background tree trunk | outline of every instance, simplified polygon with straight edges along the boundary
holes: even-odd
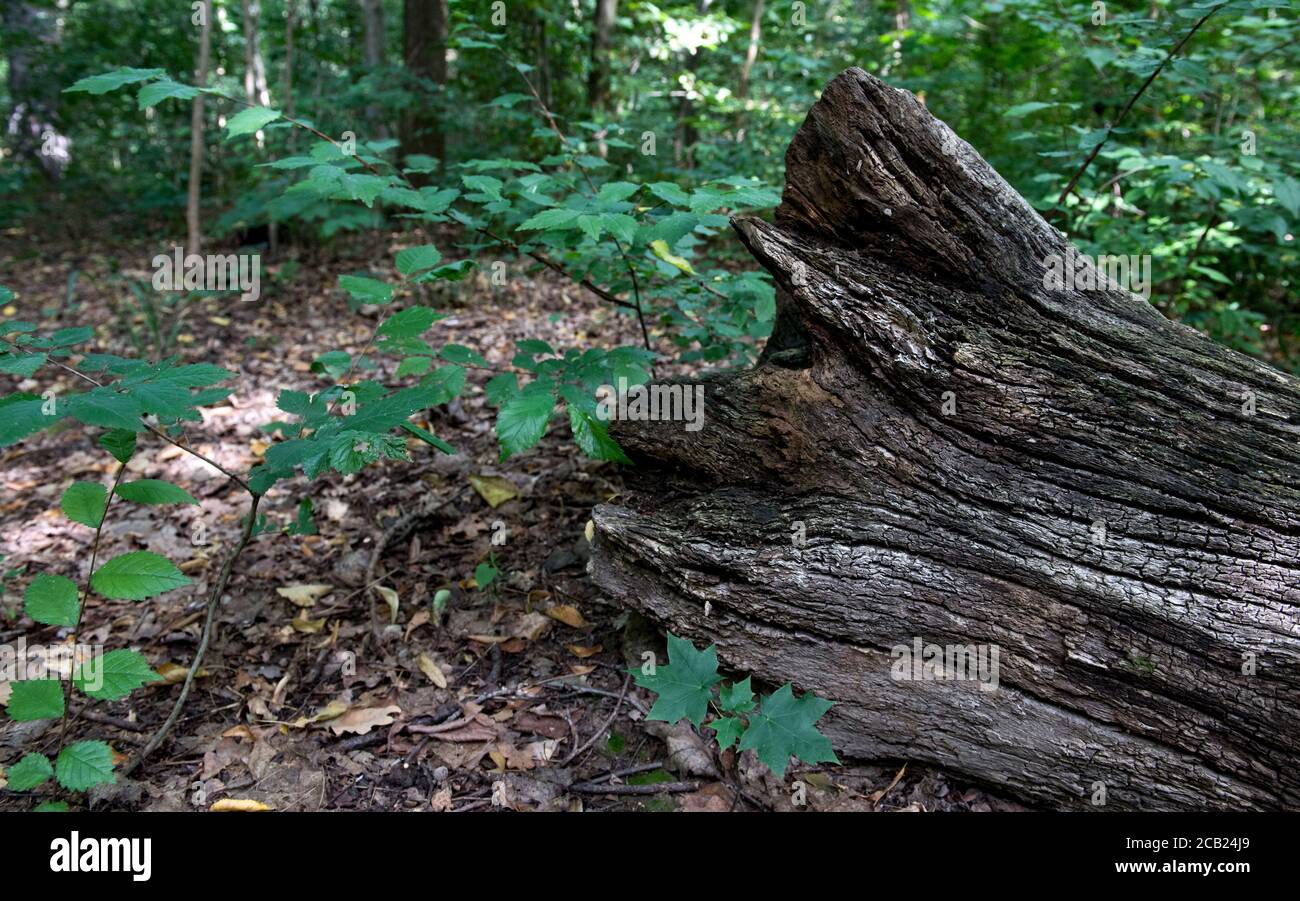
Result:
[[[448,33],[448,13],[447,0],[404,0],[403,38],[404,64],[409,73],[425,85],[416,91],[421,97],[403,115],[402,150],[403,155],[426,154],[443,162],[445,154],[445,143],[439,111],[443,98],[443,91],[432,92],[428,88],[428,82],[441,87],[447,84],[446,44]]]
[[[249,105],[270,106],[270,98],[264,61],[261,51],[259,34],[260,6],[259,0],[243,0],[242,9],[245,57],[245,68],[244,77],[245,97]],[[258,149],[264,148],[264,132],[259,130],[255,136]]]
[[[284,111],[286,116],[294,117],[294,38],[297,21],[296,10],[296,0],[286,0],[285,38],[284,81]],[[288,146],[291,152],[296,146],[297,128],[291,128],[288,135]]]
[[[1089,807],[1103,796],[1108,809],[1277,808],[1300,804],[1300,382],[1161,316],[1149,303],[1121,289],[1048,290],[1044,267],[1071,245],[913,96],[852,68],[831,82],[788,148],[785,193],[774,222],[735,221],[741,240],[781,286],[781,350],[752,370],[708,379],[704,429],[687,433],[678,422],[618,422],[612,432],[639,464],[628,500],[596,509],[594,578],[604,589],[695,642],[716,642],[726,663],[776,685],[787,680],[836,702],[825,723],[837,751],[855,758],[921,760],[1053,807]],[[998,688],[895,673],[896,647],[986,645],[999,653]]]
[[[387,64],[383,0],[362,0],[364,27],[363,60],[369,73],[373,73]],[[383,138],[387,136],[387,129],[383,121],[379,106],[371,103],[367,108],[367,118],[375,137]]]
[[[695,119],[695,105],[690,95],[695,89],[695,80],[704,50],[698,47],[694,52],[689,53],[685,61],[685,68],[688,76],[686,85],[679,86],[682,92],[678,103],[676,132],[674,154],[676,163],[693,169],[694,163],[694,147],[700,138]],[[712,0],[696,0],[696,13],[702,17],[708,12]]]
[[[190,161],[187,200],[187,253],[199,253],[202,245],[201,212],[201,185],[204,151],[204,136],[203,93],[192,100]],[[210,0],[202,0],[200,29],[200,40],[195,82],[200,87],[205,87],[207,83],[211,39],[212,7]]]
[[[617,13],[617,0],[596,0],[595,14],[592,33],[590,66],[587,85],[588,105],[593,110],[606,110],[609,104],[611,79],[610,72],[610,50],[612,30]]]
[[[752,69],[757,59],[761,41],[761,27],[764,8],[764,0],[754,0],[753,5],[749,39],[744,60],[741,67],[737,92],[737,98],[743,101],[748,98]],[[746,117],[744,109],[737,113],[736,126],[736,137],[738,142],[744,142],[746,128],[745,125]]]

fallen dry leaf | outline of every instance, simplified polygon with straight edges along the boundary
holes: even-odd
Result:
[[[573,628],[580,628],[587,624],[577,608],[569,605],[556,605],[548,608],[544,611],[546,615]]]
[[[404,635],[404,640],[409,641],[410,636],[415,629],[430,622],[430,612],[426,609],[421,609],[413,615],[407,625]]]
[[[425,653],[420,653],[418,660],[418,667],[437,687],[445,689],[448,683],[445,674],[435,661]]]
[[[378,726],[390,725],[396,716],[400,716],[402,711],[396,704],[384,707],[362,708],[352,709],[330,722],[328,728],[338,736],[346,732],[353,732],[357,734],[366,734],[372,729]]]
[[[599,644],[590,647],[586,647],[574,644],[570,644],[566,646],[568,650],[576,656],[583,659],[593,656],[599,653],[603,650],[603,645]]]
[[[314,634],[319,632],[323,629],[326,622],[325,618],[318,619],[314,620],[309,617],[307,609],[305,608],[300,610],[298,614],[291,623],[292,628],[298,632],[308,634]]]
[[[188,666],[167,662],[157,666],[156,670],[166,684],[178,684],[183,683],[189,670]],[[207,678],[210,674],[205,667],[200,667],[196,674],[196,678]]]
[[[341,716],[348,711],[349,705],[341,700],[335,699],[310,717],[301,717],[290,725],[295,728],[304,728],[309,725],[334,719]]]
[[[471,474],[467,478],[478,494],[494,509],[506,502],[520,496],[519,491],[513,483],[503,477],[478,475]]]
[[[373,586],[374,589],[386,603],[390,611],[390,623],[396,623],[399,610],[399,595],[394,589],[384,586]]]

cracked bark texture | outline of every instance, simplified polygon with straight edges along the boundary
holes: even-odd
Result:
[[[841,756],[924,761],[1050,807],[1091,807],[1096,783],[1105,784],[1107,809],[1300,809],[1300,382],[1168,320],[1141,298],[1118,289],[1070,291],[1044,289],[1045,260],[1070,246],[980,156],[908,94],[852,68],[830,83],[788,148],[785,193],[773,224],[749,218],[733,222],[744,244],[780,285],[780,348],[750,370],[707,378],[704,428],[688,433],[679,422],[617,422],[612,432],[635,459],[629,496],[597,510],[593,578],[607,591],[695,643],[715,642],[728,666],[836,701],[824,727]],[[993,645],[999,649],[999,687],[987,692],[972,681],[896,681],[889,649],[917,638],[940,645]],[[803,547],[792,539],[799,522],[807,532]]]

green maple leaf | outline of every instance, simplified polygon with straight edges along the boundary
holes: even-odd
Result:
[[[746,729],[746,722],[741,717],[722,717],[709,722],[708,727],[715,731],[718,744],[721,750],[725,750],[742,737]]]
[[[689,641],[668,633],[668,664],[656,667],[654,675],[643,675],[638,668],[632,670],[637,684],[659,694],[649,713],[648,719],[675,723],[686,717],[696,727],[701,725],[707,712],[713,686],[720,682],[716,645],[699,652]]]
[[[815,729],[815,724],[833,704],[809,693],[800,698],[795,697],[790,683],[786,683],[773,694],[763,698],[760,711],[751,715],[749,728],[740,741],[739,750],[755,749],[760,760],[771,768],[778,778],[783,778],[791,755],[806,763],[839,762],[828,739]]]
[[[756,706],[751,686],[751,677],[746,677],[743,681],[722,686],[720,690],[720,706],[723,711],[730,713],[747,713],[753,710]]]

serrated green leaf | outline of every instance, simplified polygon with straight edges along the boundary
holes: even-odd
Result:
[[[94,94],[104,94],[125,86],[165,75],[165,69],[143,69],[122,67],[109,72],[83,78],[64,90],[65,93],[76,92],[84,92]]]
[[[432,244],[403,249],[396,255],[396,267],[401,274],[408,275],[436,266],[442,259],[441,254]]]
[[[92,657],[78,666],[73,677],[74,685],[89,697],[99,700],[117,700],[125,697],[140,686],[162,679],[151,667],[143,655],[135,651],[118,648],[99,657]]]
[[[56,777],[59,784],[70,791],[86,791],[100,784],[110,784],[116,781],[113,771],[113,755],[110,747],[102,741],[81,741],[68,746],[58,756],[55,766]]]
[[[101,436],[98,443],[100,447],[108,451],[118,462],[125,464],[130,460],[136,450],[137,438],[135,431],[120,429],[112,429]]]
[[[69,807],[67,803],[62,801],[45,801],[33,808],[32,812],[37,813],[65,813],[69,811]]]
[[[107,502],[107,491],[101,484],[82,481],[76,481],[66,489],[61,498],[60,505],[67,518],[92,528],[97,528],[101,525]]]
[[[52,765],[45,755],[37,753],[28,753],[20,761],[9,768],[6,777],[10,791],[27,791],[38,787],[52,778],[54,774]]]
[[[689,206],[690,198],[688,194],[675,184],[668,182],[656,182],[647,186],[653,195],[672,205],[684,207]]]
[[[554,410],[555,401],[550,384],[535,379],[500,407],[496,424],[496,430],[501,450],[500,457],[502,461],[535,445],[544,435]]]
[[[598,214],[582,214],[577,217],[576,222],[579,229],[586,235],[594,240],[598,239],[603,229],[602,217]]]
[[[91,588],[106,598],[117,599],[143,600],[189,584],[191,580],[165,558],[149,551],[137,551],[124,554],[110,560],[98,569],[91,577]]]
[[[390,316],[378,327],[377,332],[379,336],[400,340],[414,338],[428,330],[440,317],[433,309],[423,306],[412,306]]]
[[[617,442],[609,436],[606,425],[574,404],[568,404],[568,410],[572,432],[576,443],[585,454],[593,459],[613,461],[627,464],[631,462]]]
[[[838,762],[829,740],[815,729],[815,723],[833,706],[831,702],[810,694],[795,698],[791,683],[787,683],[771,695],[764,697],[759,711],[751,715],[748,729],[739,744],[740,751],[754,749],[760,760],[769,766],[778,778],[783,778],[790,758],[794,756],[805,763]]]
[[[97,388],[85,393],[75,395],[59,403],[62,412],[86,424],[110,429],[135,430],[139,427],[138,421],[142,411],[140,403],[135,397],[106,388]]]
[[[396,370],[395,377],[400,378],[410,375],[421,375],[427,372],[431,367],[433,361],[431,357],[418,356],[408,357],[403,359]]]
[[[576,211],[567,209],[547,209],[536,214],[518,226],[517,230],[541,230],[573,227],[575,222],[579,215]]]
[[[227,131],[226,140],[242,135],[256,132],[268,124],[280,118],[282,114],[277,110],[265,107],[250,107],[241,111],[229,119],[226,124]]]
[[[63,402],[54,399],[53,407],[60,412],[54,415],[46,415],[43,411],[48,403],[39,396],[19,393],[0,399],[0,447],[6,447],[16,443],[32,434],[57,422],[61,418]]]
[[[181,504],[199,504],[198,500],[185,490],[169,482],[153,479],[144,479],[119,484],[116,493],[124,499],[132,502],[150,505]]]
[[[143,86],[137,94],[138,108],[143,109],[149,108],[166,99],[175,98],[183,100],[189,100],[199,95],[200,90],[192,86],[176,82],[170,79],[163,79],[156,82]]]
[[[385,304],[392,300],[394,290],[392,286],[382,281],[367,277],[345,275],[338,278],[339,287],[348,293],[356,303],[367,304]]]
[[[669,663],[656,667],[654,675],[644,675],[638,667],[631,670],[637,684],[658,694],[647,719],[675,723],[685,718],[697,727],[701,725],[707,712],[713,686],[720,682],[716,646],[711,646],[700,652],[688,641],[669,633],[667,642]]]
[[[601,186],[597,195],[599,200],[610,202],[624,201],[639,190],[641,186],[628,182],[609,182]]]
[[[490,363],[482,355],[468,347],[457,344],[448,344],[440,352],[442,357],[450,362],[462,365],[474,365],[484,367],[490,367]]]
[[[7,707],[9,716],[16,721],[30,721],[61,718],[64,711],[64,691],[62,683],[55,679],[42,679],[20,681],[11,683],[11,692]]]
[[[32,354],[8,354],[0,357],[0,373],[4,373],[24,377],[30,377],[49,359],[45,353],[34,353]]]
[[[65,626],[75,626],[78,620],[79,606],[77,586],[72,580],[60,575],[39,574],[30,583],[24,595],[24,609],[28,616],[35,621],[46,625]]]
[[[487,382],[484,389],[488,402],[494,406],[499,406],[506,402],[518,392],[517,376],[512,372],[504,372],[495,376]]]

